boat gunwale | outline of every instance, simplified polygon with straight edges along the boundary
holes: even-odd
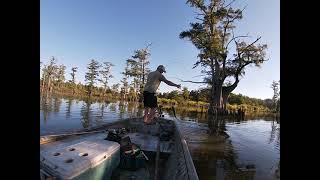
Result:
[[[187,169],[187,173],[188,177],[189,180],[199,180],[197,172],[192,159],[191,154],[187,145],[187,142],[182,133],[179,127],[178,122],[180,120],[176,119],[169,119],[161,118],[165,120],[170,120],[174,122],[175,125],[178,138],[180,140],[179,144],[180,143],[182,147],[183,153],[184,158]]]

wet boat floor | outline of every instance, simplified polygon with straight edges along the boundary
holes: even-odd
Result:
[[[132,143],[139,145],[139,146],[143,151],[147,151],[156,152],[157,150],[157,146],[159,141],[159,137],[148,134],[140,133],[129,133],[125,135],[128,136],[129,136]],[[173,149],[174,145],[174,141],[171,139],[172,140],[164,141],[160,141],[160,152],[163,153],[171,153]]]
[[[141,126],[136,128],[139,129],[139,132],[132,132],[125,135],[130,137],[131,142],[138,145],[148,158],[149,159],[146,163],[146,166],[144,168],[140,168],[136,170],[128,170],[119,168],[119,167],[115,169],[112,175],[112,180],[150,180],[155,178],[156,154],[157,150],[157,146],[159,142],[159,135],[157,132],[161,131],[158,125],[149,125],[147,126],[139,123]],[[158,179],[162,179],[162,175],[165,168],[166,162],[172,151],[174,147],[174,142],[172,138],[168,141],[160,141],[160,152],[158,168]]]
[[[135,126],[138,131],[133,131],[127,134],[130,138],[132,143],[138,144],[145,153],[149,159],[145,168],[141,168],[134,171],[117,168],[113,173],[112,180],[151,180],[155,179],[156,148],[159,141],[159,137],[157,132],[161,131],[163,128],[160,128],[158,123],[154,125],[145,125],[140,122],[131,122],[131,126]],[[202,141],[208,139],[208,127],[203,126],[193,123],[180,121],[177,124],[182,130],[184,138],[188,141]],[[168,141],[160,141],[160,157],[158,167],[158,175],[157,179],[163,179],[162,175],[163,176],[168,159],[170,155],[174,150],[175,143],[172,139]],[[171,129],[169,122],[167,129]],[[166,125],[165,123],[161,123],[164,128]]]
[[[146,167],[140,168],[136,170],[128,170],[119,168],[119,167],[114,170],[112,176],[111,180],[151,180],[155,179],[155,170],[156,154],[155,152],[145,151],[144,152],[149,159],[146,163]],[[160,153],[160,155],[158,167],[158,178],[156,179],[162,179],[162,175],[169,155],[168,153]]]

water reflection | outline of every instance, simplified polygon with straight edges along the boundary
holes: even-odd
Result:
[[[121,119],[122,119],[126,109],[126,106],[127,102],[121,101],[120,101],[118,105],[119,117]]]
[[[46,96],[40,96],[40,110],[42,111],[43,121],[45,125],[47,123],[47,119],[50,117],[47,117],[51,114],[49,113],[52,112],[52,101],[53,99],[48,97],[48,95],[44,95]]]
[[[273,142],[274,142],[276,136],[276,138],[277,142],[275,143],[279,144],[280,136],[280,128],[278,123],[275,123],[275,121],[272,121],[271,125],[271,129],[270,134],[269,144]]]
[[[54,105],[53,106],[54,110],[52,111],[56,112],[59,112],[60,110],[61,105],[62,101],[62,99],[57,97],[54,97],[53,99]]]
[[[209,180],[215,180],[226,179],[230,180],[233,179],[242,180],[240,179],[249,180],[253,180],[255,177],[255,164],[240,164],[237,162],[238,156],[237,152],[235,151],[230,139],[217,138],[216,136],[211,136],[207,143],[189,143],[188,145],[194,161],[196,169],[198,173],[199,179]]]
[[[87,128],[91,126],[92,122],[91,124],[91,119],[90,117],[91,113],[91,109],[90,107],[92,103],[91,100],[87,99],[88,100],[85,100],[81,108],[80,112],[81,116],[81,120],[82,126],[83,128]]]
[[[114,104],[113,102],[112,104],[110,104],[109,109],[110,110],[108,111],[115,112],[117,111],[116,106],[115,102]]]
[[[73,100],[69,98],[67,102],[66,101],[67,106],[66,113],[66,119],[69,119],[71,116],[71,109],[73,102]]]
[[[277,121],[272,121],[271,125],[271,129],[270,134],[269,144],[273,143],[275,144],[275,148],[279,151],[280,151],[280,125],[278,119],[275,120]],[[273,166],[276,168],[272,168],[272,169],[274,176],[275,179],[280,179],[280,158],[279,158],[277,163]]]
[[[103,122],[105,111],[105,106],[109,105],[106,103],[108,102],[101,102],[101,104],[99,104],[99,109],[98,107],[99,111],[98,110],[97,115],[95,117],[95,124],[98,125],[102,124]]]

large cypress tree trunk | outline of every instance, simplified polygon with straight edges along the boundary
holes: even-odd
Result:
[[[90,98],[92,95],[92,87],[90,85],[88,88],[88,94]]]
[[[213,101],[214,105],[217,109],[217,110],[221,110],[223,108],[222,103],[222,84],[221,82],[217,82],[215,85],[215,89],[213,97]]]
[[[211,98],[210,105],[208,113],[209,120],[208,124],[210,129],[211,129],[211,133],[215,134],[219,133],[219,125],[221,120],[219,116],[218,115],[222,108],[222,87],[223,81],[219,79],[220,78],[213,75],[212,76],[212,82],[211,93]]]
[[[41,88],[41,89],[42,94],[45,88],[45,84],[46,78],[43,76]]]
[[[230,94],[237,86],[239,82],[238,76],[237,78],[236,76],[236,81],[231,85],[226,87],[222,87],[222,97],[223,105],[223,109],[226,110],[226,105],[228,101],[228,98]]]
[[[107,95],[106,94],[107,86],[107,84],[104,84],[103,96]]]
[[[51,77],[49,76],[48,78],[47,91],[51,93],[51,83],[52,85],[51,81]]]

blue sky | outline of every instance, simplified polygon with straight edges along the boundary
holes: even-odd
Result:
[[[195,9],[186,5],[184,0],[109,0],[41,0],[40,17],[40,61],[47,63],[49,58],[54,56],[58,59],[58,63],[62,63],[67,66],[67,73],[66,78],[70,80],[71,67],[78,66],[77,80],[83,82],[87,64],[94,58],[100,62],[109,61],[115,65],[112,70],[115,77],[110,81],[110,85],[120,82],[122,77],[120,73],[124,68],[126,59],[130,58],[135,50],[143,48],[149,43],[153,43],[150,49],[150,67],[153,71],[159,64],[165,65],[167,70],[166,77],[173,82],[180,83],[191,90],[203,87],[198,84],[182,83],[176,78],[187,80],[199,81],[202,77],[194,77],[201,74],[201,68],[192,69],[193,65],[197,59],[198,50],[187,40],[179,39],[179,32],[189,29],[189,23],[195,21]],[[234,92],[257,98],[271,98],[273,93],[270,87],[272,80],[280,80],[280,2],[276,0],[239,0],[234,3],[234,7],[242,8],[247,6],[243,14],[244,18],[237,24],[236,35],[243,35],[249,34],[252,38],[248,40],[261,36],[260,42],[268,44],[267,55],[268,61],[259,68],[253,67],[247,68],[245,76],[241,80]],[[160,92],[170,91],[176,88],[160,84]]]

